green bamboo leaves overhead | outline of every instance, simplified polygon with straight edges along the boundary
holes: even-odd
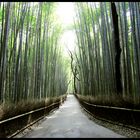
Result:
[[[0,5],[0,102],[2,103],[9,102],[16,103],[22,100],[40,100],[49,97],[59,96],[65,94],[67,90],[67,78],[66,73],[63,66],[63,59],[61,46],[59,44],[59,39],[61,35],[62,31],[62,27],[55,22],[54,15],[55,7],[55,3],[48,3],[44,2],[39,3],[25,2],[1,2]]]
[[[71,66],[74,77],[74,88],[77,93],[91,96],[95,98],[100,98],[103,102],[105,99],[109,100],[113,97],[119,97],[126,100],[130,100],[136,103],[140,103],[140,46],[140,14],[139,12],[140,6],[139,2],[100,2],[96,3],[92,2],[84,2],[82,3],[75,3],[76,11],[76,16],[74,20],[74,27],[77,40],[77,50],[74,54],[70,52],[71,62]],[[67,81],[68,76],[64,59],[62,52],[63,51],[59,41],[64,28],[57,23],[55,12],[56,4],[43,2],[44,3],[35,2],[37,3],[27,2],[1,2],[0,5],[0,102],[3,103],[9,102],[16,103],[22,100],[41,100],[50,97],[59,96],[66,93],[68,84]]]
[[[140,21],[139,6],[140,6],[139,2],[120,2],[116,3],[106,2],[100,2],[96,3],[92,2],[85,2],[83,3],[76,3],[77,15],[75,19],[75,30],[77,37],[77,43],[78,49],[75,55],[76,66],[78,70],[77,77],[81,80],[76,80],[76,89],[78,94],[89,95],[95,98],[102,98],[103,101],[106,97],[109,101],[113,95],[115,98],[118,94],[123,99],[130,100],[135,103],[140,103],[140,74],[140,66],[140,52],[139,43],[140,29],[139,25]]]

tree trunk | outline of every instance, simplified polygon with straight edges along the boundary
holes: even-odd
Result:
[[[114,2],[111,2],[111,6],[112,16],[113,23],[114,33],[113,31],[114,37],[114,39],[115,43],[114,41],[115,49],[115,72],[116,82],[116,86],[117,94],[120,95],[122,94],[122,86],[121,77],[120,66],[120,62],[121,50],[119,38],[119,31],[118,20],[118,16],[115,4]]]

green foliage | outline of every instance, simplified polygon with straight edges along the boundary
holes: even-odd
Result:
[[[114,45],[115,40],[113,34],[114,28],[113,30],[113,25],[111,9],[111,2],[100,2],[96,3],[92,2],[83,3],[77,3],[75,4],[77,11],[77,17],[75,18],[75,22],[74,26],[77,38],[77,45],[78,49],[75,56],[77,56],[74,60],[76,65],[75,68],[77,68],[77,73],[72,73],[81,80],[75,79],[75,87],[76,85],[75,91],[79,94],[87,96],[89,95],[95,98],[100,96],[102,97],[106,96],[110,101],[112,96],[116,96],[115,61],[115,55],[116,57]],[[139,42],[138,38],[140,31],[138,24],[140,23],[140,15],[138,11],[138,3],[132,2],[117,2],[116,5],[119,22],[119,28],[120,42],[122,51],[121,56],[121,71],[123,87],[123,93],[122,98],[127,99],[132,97],[132,102],[138,103],[140,102],[139,93],[140,89],[138,85],[139,85],[140,81],[137,77],[139,77],[140,54],[140,50],[138,46]]]
[[[55,22],[55,13],[56,3],[49,3],[45,2],[41,3],[37,2],[38,3],[26,2],[14,2],[10,4],[10,12],[6,14],[9,16],[8,23],[4,22],[3,30],[5,26],[9,33],[0,32],[0,36],[6,36],[4,42],[8,42],[6,46],[0,48],[0,53],[2,54],[0,57],[0,69],[3,73],[3,76],[0,76],[1,83],[0,92],[0,99],[1,103],[6,105],[10,102],[14,104],[20,103],[21,99],[23,101],[32,100],[34,101],[43,100],[49,97],[58,97],[66,93],[67,89],[67,78],[65,69],[62,60],[63,62],[61,47],[59,44],[59,39],[63,31],[61,25]],[[4,11],[0,7],[0,17],[2,16],[3,12],[7,13],[7,7],[8,3],[4,5]],[[1,67],[3,63],[5,63],[5,67]],[[2,47],[3,42],[0,42]],[[4,19],[6,22],[6,15]],[[0,25],[2,25],[1,21]]]

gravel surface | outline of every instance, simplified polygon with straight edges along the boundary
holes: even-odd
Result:
[[[133,129],[127,128],[123,126],[116,125],[102,120],[100,120],[92,116],[81,107],[83,113],[85,113],[88,117],[88,118],[96,123],[109,129],[121,135],[123,135],[127,138],[140,138],[140,131],[135,130]]]

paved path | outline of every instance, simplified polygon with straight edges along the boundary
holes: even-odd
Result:
[[[67,99],[63,104],[56,112],[49,116],[45,118],[45,120],[39,125],[33,129],[34,130],[24,136],[24,138],[119,138],[124,137],[102,126],[100,126],[95,123],[88,118],[81,110],[79,103],[76,98],[72,95],[68,95],[67,98]]]

